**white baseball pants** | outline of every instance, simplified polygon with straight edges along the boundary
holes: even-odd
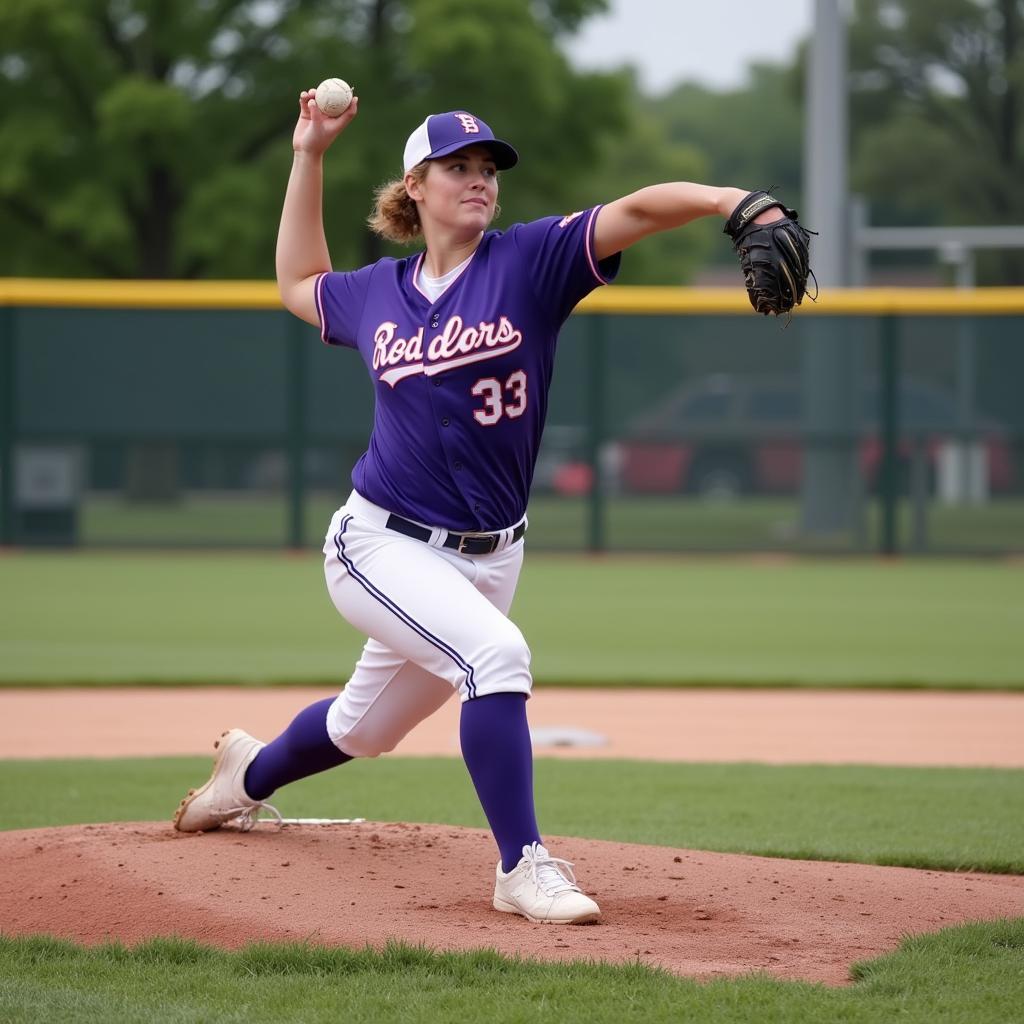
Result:
[[[391,750],[414,726],[438,709],[457,690],[463,701],[495,692],[531,692],[530,651],[519,629],[508,617],[523,558],[524,540],[504,544],[488,555],[464,555],[440,546],[447,531],[431,527],[431,541],[423,542],[385,528],[389,512],[353,492],[333,517],[324,544],[326,584],[335,607],[348,622],[369,637],[352,675],[327,714],[327,730],[334,744],[352,757],[372,757]]]

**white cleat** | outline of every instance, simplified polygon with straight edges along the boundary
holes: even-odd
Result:
[[[179,831],[188,832],[211,831],[229,821],[238,820],[242,831],[248,831],[255,826],[260,809],[265,808],[281,822],[281,815],[270,805],[249,797],[244,788],[245,771],[265,744],[240,729],[233,729],[223,733],[215,743],[216,755],[210,779],[201,787],[190,791],[180,804],[173,818],[174,827]]]
[[[519,914],[536,923],[581,924],[594,922],[600,919],[600,907],[579,889],[570,862],[552,857],[541,843],[536,842],[523,848],[523,856],[513,870],[506,874],[502,872],[500,861],[497,868],[493,907],[499,911]]]

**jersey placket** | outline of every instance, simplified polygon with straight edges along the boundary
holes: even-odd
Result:
[[[456,394],[453,386],[462,375],[456,370],[425,376],[428,398],[432,409],[440,443],[444,453],[453,484],[462,496],[468,509],[477,517],[482,507],[474,488],[471,467],[467,465],[465,453],[459,450],[458,438],[462,418],[469,411],[465,401],[470,397]],[[451,290],[457,285],[457,280],[430,308],[424,331],[425,365],[430,366],[432,362],[425,357],[432,339],[442,330],[440,307]]]

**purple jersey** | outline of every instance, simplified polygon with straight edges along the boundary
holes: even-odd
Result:
[[[545,418],[558,331],[578,302],[594,288],[613,279],[619,267],[619,253],[598,263],[592,247],[597,208],[564,217],[551,217],[486,233],[465,270],[434,303],[415,284],[424,254],[397,260],[388,258],[353,272],[322,274],[314,289],[324,342],[358,348],[375,384],[375,416],[369,447],[353,469],[352,482],[358,492],[376,504],[414,520],[459,531],[496,531],[518,523],[524,516]]]

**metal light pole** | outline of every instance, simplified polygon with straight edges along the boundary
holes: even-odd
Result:
[[[802,352],[802,383],[805,431],[804,466],[801,496],[801,526],[804,534],[823,536],[860,530],[862,497],[854,436],[860,424],[861,350],[842,319],[821,318],[808,321]],[[850,281],[849,210],[847,163],[848,132],[847,101],[846,4],[840,0],[815,0],[815,16],[810,48],[805,105],[804,195],[805,223],[820,234],[812,240],[811,263],[822,289],[846,285]]]

